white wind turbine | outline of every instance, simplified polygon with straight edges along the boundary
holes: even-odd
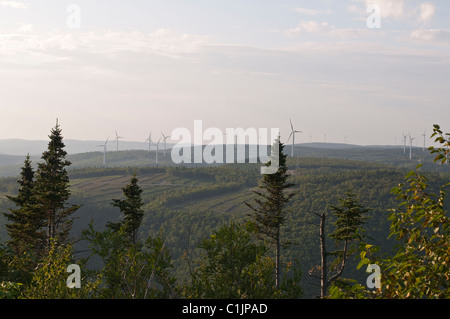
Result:
[[[116,137],[114,141],[115,143],[116,141],[116,151],[118,151],[119,139],[124,137],[119,136],[117,133],[117,131],[115,131]]]
[[[410,153],[409,158],[411,161],[412,157],[412,143],[415,138],[412,138],[410,134],[407,135],[409,135],[410,145]]]
[[[403,133],[402,132],[403,138],[403,144],[404,154],[406,154],[406,147],[407,139],[407,135],[406,135]]]
[[[424,138],[423,147],[423,151],[425,151],[426,139],[426,129],[422,135]]]
[[[160,138],[156,144],[156,165],[158,164],[158,160],[159,146],[161,138]]]
[[[292,136],[292,143],[291,156],[294,157],[294,151],[295,137],[295,133],[302,133],[302,131],[298,131],[294,130],[294,128],[291,120],[290,118],[291,132],[289,136],[288,141],[288,143],[290,139]]]
[[[146,142],[150,143],[149,144],[149,152],[151,149],[151,145],[153,142],[151,138],[151,133],[150,131],[149,136],[145,141]]]
[[[103,166],[106,166],[106,161],[107,143],[109,139],[109,136],[103,145],[98,145],[98,147],[103,147]]]
[[[161,132],[162,136],[163,136],[164,150],[163,156],[165,157],[166,145],[166,141],[169,137],[170,139],[170,136],[165,136],[164,133]]]

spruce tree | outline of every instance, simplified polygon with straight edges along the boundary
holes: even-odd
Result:
[[[268,174],[263,176],[261,184],[259,187],[262,190],[256,190],[252,191],[258,196],[254,199],[256,205],[245,203],[253,212],[249,214],[254,220],[257,231],[261,238],[267,239],[269,244],[275,246],[275,272],[276,286],[279,288],[281,272],[280,258],[282,242],[280,229],[286,220],[287,211],[286,207],[288,202],[295,193],[287,193],[286,190],[294,185],[287,182],[289,175],[287,171],[286,161],[287,155],[283,154],[284,145],[278,136],[272,147],[278,150],[278,160],[279,164],[278,171],[273,174]],[[265,165],[271,167],[271,160]]]
[[[113,199],[111,205],[114,207],[118,207],[124,216],[123,220],[118,223],[114,223],[108,222],[106,226],[116,231],[123,228],[129,242],[135,246],[137,243],[137,238],[138,230],[142,222],[144,212],[142,209],[143,203],[141,195],[143,191],[139,185],[137,177],[134,174],[129,184],[123,187],[122,189],[125,199]]]
[[[31,208],[33,201],[32,202],[34,183],[34,171],[31,164],[31,160],[28,153],[24,162],[24,166],[22,167],[19,180],[17,181],[19,185],[17,196],[6,196],[10,201],[14,203],[15,208],[9,209],[10,213],[3,213],[9,222],[6,226],[10,239],[7,243],[8,247],[18,256],[29,250],[36,245],[38,234],[38,226],[36,216]]]
[[[370,211],[362,205],[356,195],[349,188],[345,193],[345,197],[339,199],[339,206],[330,205],[331,212],[336,218],[334,223],[335,229],[329,236],[335,241],[336,248],[339,246],[343,248],[333,251],[328,251],[326,244],[326,237],[325,228],[326,216],[325,212],[316,215],[320,217],[319,231],[321,263],[320,266],[315,266],[309,271],[309,275],[320,280],[320,297],[323,298],[327,296],[329,288],[333,283],[338,284],[344,284],[346,280],[342,280],[341,283],[337,283],[341,278],[342,274],[350,256],[356,253],[360,242],[366,237],[363,226],[367,219],[366,214]],[[328,261],[329,256],[335,257],[330,264]],[[319,275],[314,274],[319,270]]]
[[[33,210],[39,216],[40,224],[42,228],[41,247],[43,253],[49,250],[51,241],[54,240],[61,244],[68,243],[73,220],[70,216],[81,206],[77,205],[67,204],[71,194],[69,187],[69,177],[66,168],[71,165],[70,161],[65,159],[67,154],[63,140],[62,131],[57,121],[55,126],[51,131],[50,140],[48,144],[48,149],[44,151],[41,158],[44,161],[38,164],[33,192]]]

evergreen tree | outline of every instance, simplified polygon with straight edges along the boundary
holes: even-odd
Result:
[[[366,208],[359,201],[355,194],[350,189],[345,192],[345,197],[339,199],[339,206],[330,205],[331,213],[338,219],[334,222],[335,228],[334,232],[330,234],[330,237],[335,240],[336,244],[341,244],[343,248],[340,250],[333,253],[338,256],[337,262],[344,265],[348,257],[358,249],[353,245],[365,238],[365,230],[361,227],[367,220],[366,214],[370,211]]]
[[[14,203],[16,207],[9,209],[10,213],[3,213],[10,223],[5,225],[11,239],[7,244],[10,249],[14,252],[17,257],[21,255],[32,247],[36,245],[36,241],[38,237],[38,226],[36,223],[36,217],[31,208],[32,204],[32,199],[34,184],[34,171],[31,165],[30,155],[27,155],[18,181],[19,187],[17,196],[6,196],[10,201]]]
[[[369,210],[362,205],[356,196],[351,190],[347,190],[344,197],[339,199],[339,206],[330,205],[331,213],[337,218],[334,223],[335,229],[329,236],[334,240],[337,247],[341,245],[342,249],[332,251],[328,251],[326,245],[326,239],[325,228],[326,216],[325,212],[316,215],[320,217],[319,231],[321,259],[321,265],[315,267],[309,271],[309,275],[320,279],[320,297],[323,298],[328,294],[328,289],[335,281],[340,280],[344,269],[350,256],[354,254],[359,249],[358,245],[361,240],[365,238],[364,230],[362,226],[368,218],[365,215]],[[335,256],[334,260],[329,264],[328,261],[328,256]],[[314,274],[318,269],[319,275]]]
[[[244,203],[253,211],[250,215],[254,220],[257,229],[257,233],[263,238],[267,239],[269,243],[275,247],[275,272],[276,286],[279,287],[280,283],[281,270],[280,261],[281,245],[282,245],[280,228],[285,223],[287,211],[286,208],[287,203],[294,194],[285,191],[294,184],[287,183],[288,176],[286,162],[287,155],[283,154],[284,145],[278,136],[272,148],[278,151],[278,171],[273,174],[267,174],[262,177],[262,184],[258,187],[262,190],[256,190],[252,191],[259,197],[254,198],[256,205],[254,206],[248,203]],[[271,167],[272,160],[265,165]]]
[[[94,271],[102,281],[102,285],[96,290],[100,298],[140,299],[173,298],[177,297],[176,278],[172,276],[173,267],[172,260],[169,249],[166,247],[161,233],[155,237],[149,237],[144,241],[143,245],[130,245],[123,227],[119,227],[118,231],[108,228],[101,232],[95,230],[91,222],[89,226],[83,233],[84,238],[89,242],[93,255],[98,255],[102,260],[105,266],[98,270]]]
[[[123,228],[129,242],[136,246],[137,242],[137,238],[138,230],[142,222],[144,212],[142,209],[143,203],[141,195],[143,191],[139,185],[137,177],[134,174],[129,184],[122,188],[125,199],[113,199],[112,204],[113,207],[118,207],[124,215],[123,220],[118,223],[107,223],[107,227],[108,227],[116,231],[121,228]]]
[[[253,298],[273,298],[277,291],[274,287],[273,268],[273,260],[265,256],[267,249],[265,245],[254,243],[252,239],[254,228],[252,223],[238,224],[233,222],[222,227],[208,238],[203,240],[199,248],[203,249],[206,253],[199,266],[192,274],[192,282],[187,291],[188,298],[224,298],[228,299]]]
[[[55,128],[51,129],[50,141],[48,144],[48,149],[44,151],[41,158],[44,161],[38,164],[32,198],[33,202],[32,208],[39,217],[39,221],[38,226],[42,227],[41,234],[41,252],[49,251],[50,243],[53,239],[61,243],[67,243],[69,239],[69,233],[71,229],[73,221],[71,215],[81,206],[77,205],[71,205],[67,203],[71,193],[69,189],[69,177],[66,168],[72,164],[65,158],[67,154],[63,140],[62,131],[57,121]]]

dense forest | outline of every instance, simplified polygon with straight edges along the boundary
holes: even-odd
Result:
[[[57,125],[52,131],[48,147],[38,164],[26,158],[19,178],[8,177],[0,179],[0,298],[342,298],[449,298],[448,202],[445,198],[445,186],[450,180],[446,161],[448,137],[435,125],[434,137],[443,147],[428,151],[428,162],[410,167],[378,159],[371,161],[366,158],[354,160],[329,156],[313,157],[309,154],[293,158],[282,153],[284,145],[280,142],[280,157],[285,160],[272,180],[260,174],[261,164],[230,164],[192,167],[131,165],[127,167],[72,167],[66,157],[61,130]],[[381,288],[370,289],[367,285],[367,265],[378,264],[381,268]],[[67,268],[70,264],[80,266],[80,284],[69,288]],[[266,218],[257,220],[248,205],[257,201]],[[276,250],[267,233],[277,233],[279,246]],[[279,194],[288,194],[282,203]],[[279,214],[272,217],[275,205]],[[353,221],[347,217],[356,214]]]

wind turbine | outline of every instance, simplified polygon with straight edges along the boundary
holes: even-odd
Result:
[[[98,147],[103,147],[103,165],[106,166],[106,154],[107,148],[106,146],[109,139],[109,136],[103,145],[98,145]]]
[[[166,144],[166,140],[171,136],[165,136],[164,133],[161,132],[161,133],[163,137],[164,148],[164,152],[163,156],[165,157]]]
[[[412,138],[410,134],[407,135],[409,135],[410,145],[410,153],[409,158],[411,161],[412,157],[412,143],[415,138]]]
[[[424,138],[423,151],[425,151],[426,137],[426,129],[422,135]]]
[[[161,138],[160,138],[156,144],[156,166],[158,163],[158,158],[159,146]]]
[[[115,131],[116,137],[114,141],[115,143],[116,141],[116,151],[118,151],[118,147],[119,141],[120,138],[124,138],[120,136],[118,136],[117,131]]]
[[[290,120],[291,130],[291,134],[289,136],[288,141],[288,143],[290,139],[292,136],[292,145],[291,156],[294,157],[294,153],[295,137],[295,133],[302,133],[302,131],[298,131],[294,130],[294,129],[291,119]]]
[[[406,147],[407,139],[407,135],[406,135],[403,133],[402,132],[403,138],[403,144],[404,154],[406,154]]]
[[[151,133],[150,131],[149,136],[145,141],[145,142],[149,142],[149,152],[151,148],[151,143],[153,143],[152,139],[151,138]]]

